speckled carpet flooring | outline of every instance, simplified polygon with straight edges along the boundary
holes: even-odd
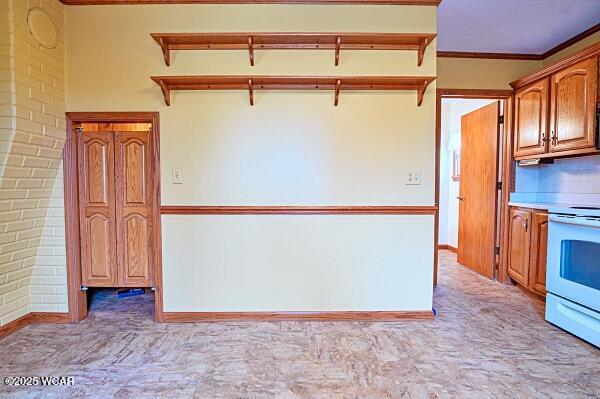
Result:
[[[542,307],[516,288],[492,282],[456,264],[454,253],[442,251],[440,265],[440,283],[433,294],[438,316],[434,321],[409,321],[388,323],[338,322],[267,322],[188,324],[154,324],[152,317],[152,298],[146,296],[117,300],[109,295],[99,295],[92,304],[89,319],[77,325],[31,325],[0,341],[0,376],[73,376],[75,386],[49,387],[9,387],[0,382],[0,398],[186,398],[497,398],[600,398],[600,350],[545,322]]]

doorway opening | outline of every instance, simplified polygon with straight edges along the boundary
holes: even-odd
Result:
[[[70,321],[78,322],[86,318],[89,312],[112,312],[139,313],[142,317],[146,312],[154,313],[156,321],[162,321],[160,227],[159,152],[158,113],[67,113],[68,130],[64,153],[65,195],[65,210],[67,227],[67,271]]]
[[[459,263],[488,278],[503,281],[504,277],[500,255],[504,214],[504,193],[509,191],[502,183],[508,179],[504,172],[507,144],[506,138],[510,136],[510,107],[512,91],[480,90],[441,90],[437,91],[437,116],[436,201],[438,205],[437,226],[437,241],[438,249],[450,250],[456,254]],[[434,279],[437,284],[437,266]]]

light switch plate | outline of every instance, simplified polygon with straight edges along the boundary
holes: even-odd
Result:
[[[421,171],[419,170],[408,170],[406,173],[406,179],[405,184],[408,185],[421,185],[422,180],[421,177]]]
[[[183,184],[182,168],[173,168],[172,171],[172,178],[173,184]]]

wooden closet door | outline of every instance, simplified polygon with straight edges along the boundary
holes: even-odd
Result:
[[[153,277],[152,212],[152,192],[150,162],[150,145],[148,132],[115,132],[116,150],[115,156],[116,174],[117,232],[118,238],[119,287],[144,287],[153,286]]]
[[[80,132],[78,149],[80,226],[82,281],[83,286],[107,287],[116,286],[117,282],[117,270],[115,212],[114,170],[114,140],[112,132]]]
[[[597,71],[596,58],[591,58],[578,63],[555,74],[551,78],[552,83],[551,90],[551,133],[550,152],[556,152],[590,148],[595,146],[595,120],[597,88]]]
[[[549,82],[547,78],[531,84],[518,90],[515,95],[515,157],[521,157],[542,154],[546,153],[549,134],[547,134],[548,120],[547,104],[548,100],[548,88]]]

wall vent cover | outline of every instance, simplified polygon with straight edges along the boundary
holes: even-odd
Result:
[[[29,31],[42,47],[49,49],[55,48],[58,42],[58,33],[51,16],[44,10],[38,7],[30,9],[28,16],[28,23]]]

